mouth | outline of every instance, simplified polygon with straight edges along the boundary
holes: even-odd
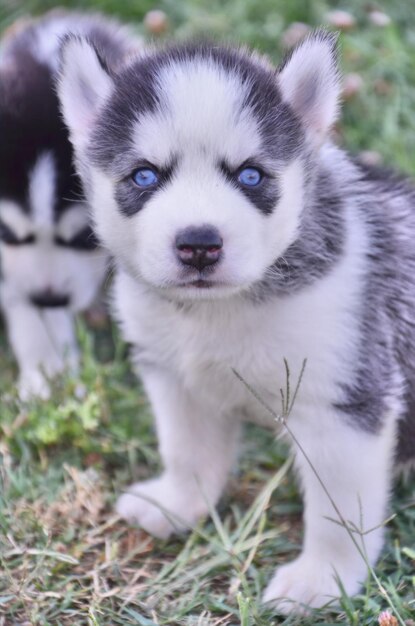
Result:
[[[189,271],[188,275],[182,275],[169,280],[157,286],[174,297],[189,299],[187,298],[206,298],[210,299],[215,298],[221,298],[235,293],[240,291],[240,285],[223,277],[218,277],[212,272],[192,272],[192,276]]]
[[[171,285],[177,292],[183,294],[188,293],[189,297],[193,297],[197,293],[207,295],[209,292],[209,297],[219,296],[221,294],[225,295],[231,292],[239,291],[238,287],[223,281],[205,279],[202,278],[175,283],[176,285]]]
[[[183,284],[179,286],[188,287],[194,287],[200,289],[206,288],[207,289],[214,287],[221,286],[217,283],[203,279],[198,279],[191,282]]]
[[[184,300],[205,300],[220,299],[240,293],[240,286],[223,281],[213,280],[200,277],[187,280],[183,280],[163,285],[166,295],[169,294],[173,299]]]
[[[203,290],[222,289],[234,286],[222,280],[215,280],[212,278],[200,276],[198,277],[190,278],[190,276],[188,280],[180,280],[173,286],[180,289],[191,289]]]

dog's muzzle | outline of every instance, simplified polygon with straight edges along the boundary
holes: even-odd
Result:
[[[199,227],[189,227],[178,233],[175,242],[177,256],[181,263],[188,266],[192,266],[200,272],[206,267],[213,265],[218,262],[222,253],[223,241],[218,230],[214,226],[207,225]]]

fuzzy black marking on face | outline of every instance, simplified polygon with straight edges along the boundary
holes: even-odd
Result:
[[[82,200],[82,188],[72,163],[72,150],[68,136],[68,132],[61,118],[50,69],[38,62],[27,51],[19,50],[11,66],[0,69],[0,198],[15,202],[26,212],[30,213],[29,188],[31,173],[41,155],[47,153],[53,155],[56,199],[53,209],[57,216],[75,201]]]
[[[9,245],[15,246],[31,244],[35,242],[35,238],[34,234],[29,234],[23,237],[19,237],[13,230],[0,219],[0,242]]]
[[[99,246],[99,242],[97,236],[89,225],[82,229],[82,230],[78,232],[69,239],[65,239],[59,235],[55,237],[55,243],[59,246],[74,249],[72,250],[86,251],[95,250]]]
[[[173,175],[175,167],[177,163],[173,162],[164,168],[157,168],[147,163],[141,163],[133,170],[131,174],[122,180],[117,186],[116,192],[115,196],[122,213],[127,216],[133,215],[142,209],[146,202],[159,190],[164,188],[166,184],[170,181]],[[156,182],[146,187],[139,186],[134,180],[135,173],[141,169],[148,169],[155,172],[156,176]]]
[[[228,182],[236,189],[242,192],[251,202],[255,206],[263,213],[267,215],[271,214],[275,207],[279,199],[280,195],[279,188],[276,176],[271,172],[266,170],[257,160],[253,158],[244,163],[236,170],[224,161],[220,163],[219,167]],[[247,169],[252,169],[259,173],[260,178],[258,183],[251,185],[243,184],[240,179],[241,174]]]

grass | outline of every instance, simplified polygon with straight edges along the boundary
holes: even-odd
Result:
[[[291,475],[286,448],[275,442],[273,433],[249,425],[240,470],[232,479],[219,510],[190,535],[163,542],[127,526],[112,513],[115,494],[133,480],[152,475],[160,469],[149,408],[129,368],[127,352],[113,327],[89,328],[80,321],[79,332],[84,364],[79,379],[58,382],[51,401],[21,406],[15,392],[16,366],[0,331],[0,458],[0,626],[40,626],[185,625],[189,626],[299,624],[347,624],[353,626],[376,624],[381,611],[388,608],[387,593],[395,606],[395,616],[408,626],[415,625],[415,493],[413,482],[398,481],[391,505],[393,516],[387,525],[387,543],[375,571],[380,584],[371,577],[362,594],[354,598],[342,597],[340,608],[324,608],[305,618],[276,616],[259,604],[260,594],[275,567],[297,553],[301,543],[301,501]],[[156,5],[167,13],[171,27],[165,37],[185,38],[203,31],[221,39],[241,41],[261,49],[278,62],[283,51],[279,44],[283,31],[295,20],[320,25],[328,9],[339,7],[350,11],[357,18],[356,28],[341,35],[342,61],[345,73],[358,72],[364,80],[360,92],[345,103],[343,119],[337,130],[338,140],[354,151],[375,149],[384,161],[415,175],[415,13],[410,2],[378,2],[393,20],[385,29],[372,26],[362,2],[351,0],[342,3],[304,0],[230,0],[225,4],[218,0],[162,0]],[[93,6],[134,22],[143,34],[142,17],[154,4],[149,0],[98,0]],[[26,11],[39,13],[55,4],[49,0],[3,0],[0,9],[0,23],[5,27]],[[91,8],[90,1],[62,2],[71,7]]]

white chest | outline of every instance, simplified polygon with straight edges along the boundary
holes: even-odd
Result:
[[[348,263],[342,262],[330,275],[298,294],[256,305],[243,299],[199,302],[190,306],[179,307],[147,292],[126,275],[120,273],[116,285],[116,302],[126,339],[137,346],[140,359],[166,367],[178,375],[185,386],[202,396],[205,401],[230,410],[237,407],[260,408],[232,371],[236,370],[257,392],[279,412],[281,407],[280,390],[286,388],[286,371],[284,360],[288,363],[291,374],[291,386],[295,385],[305,358],[307,364],[298,399],[298,406],[334,402],[339,392],[338,382],[347,381],[352,374],[354,359],[359,341],[360,281]]]

